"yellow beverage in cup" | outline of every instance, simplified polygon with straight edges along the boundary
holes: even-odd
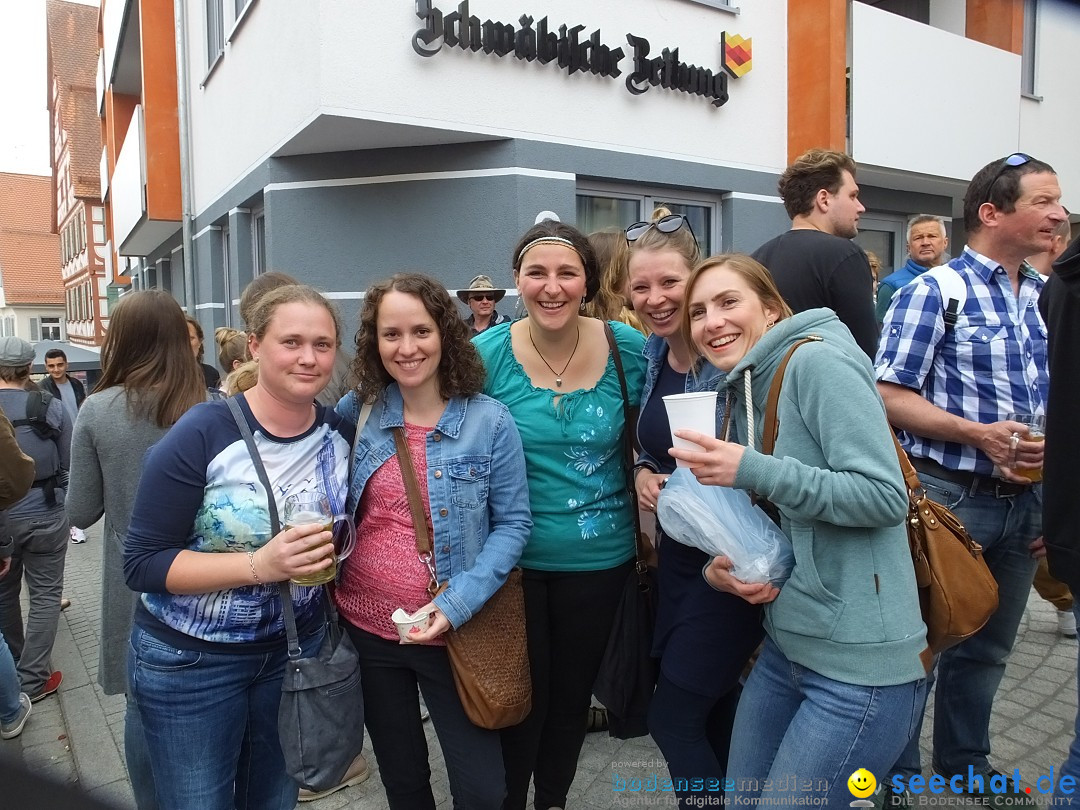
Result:
[[[337,572],[337,561],[332,549],[330,554],[332,561],[329,567],[311,574],[292,578],[291,582],[303,586],[315,586],[324,584],[335,579]],[[322,531],[331,531],[333,525],[332,520],[328,521],[325,515],[317,512],[297,511],[290,515],[286,524],[287,528],[306,526],[313,524],[322,524]],[[332,540],[325,544],[332,547]],[[315,545],[325,545],[321,542]]]
[[[1043,469],[1041,467],[1034,469],[1029,469],[1017,468],[1013,469],[1014,473],[1029,480],[1033,483],[1041,482],[1043,478]],[[1030,431],[1026,439],[1030,441],[1045,442],[1045,435],[1034,431]]]

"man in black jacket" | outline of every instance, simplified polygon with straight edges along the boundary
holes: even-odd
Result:
[[[1047,325],[1050,377],[1051,381],[1047,406],[1047,440],[1044,459],[1043,510],[1043,534],[1050,574],[1071,588],[1074,594],[1080,594],[1080,500],[1076,498],[1077,472],[1074,468],[1080,449],[1080,422],[1075,418],[1080,401],[1080,355],[1075,351],[1080,342],[1080,239],[1076,239],[1053,264],[1053,273],[1049,278],[1040,297],[1039,306]],[[1080,712],[1076,720],[1076,733],[1058,780],[1059,786],[1063,777],[1072,777],[1074,786],[1080,782]],[[1073,806],[1075,791],[1067,795],[1061,792],[1054,797],[1060,805]],[[1073,612],[1080,614],[1080,605],[1074,602]],[[1074,802],[1080,806],[1080,796]]]
[[[68,361],[65,352],[57,347],[45,352],[45,367],[48,374],[39,384],[40,388],[62,402],[67,419],[73,427],[76,420],[78,411],[85,397],[85,388],[79,380],[67,374]],[[86,542],[84,530],[71,526],[71,542],[79,544]]]

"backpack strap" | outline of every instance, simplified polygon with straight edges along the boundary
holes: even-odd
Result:
[[[934,267],[924,273],[920,278],[932,278],[937,282],[943,305],[943,319],[946,331],[953,329],[966,302],[967,294],[967,284],[956,269],[949,264],[945,264]]]

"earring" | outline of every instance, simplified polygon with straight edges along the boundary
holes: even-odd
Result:
[[[773,321],[768,321],[766,324],[766,330],[770,329],[775,325]]]
[[[583,297],[579,306],[579,314],[584,315],[586,312],[586,302],[584,297]]]

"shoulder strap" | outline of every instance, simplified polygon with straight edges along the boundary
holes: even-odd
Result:
[[[351,447],[348,466],[349,474],[351,475],[357,447],[361,433],[369,417],[375,400],[369,400],[362,403],[359,413],[355,430],[354,439]]]
[[[271,525],[272,536],[276,536],[281,530],[280,520],[271,484],[248,423],[235,397],[231,397],[225,400],[244,440],[259,479],[267,493],[268,509]],[[298,658],[301,653],[290,588],[287,582],[278,582],[288,643],[288,653],[290,658]]]
[[[624,464],[627,476],[627,488],[630,495],[631,510],[634,518],[636,567],[640,588],[648,587],[647,568],[647,561],[648,552],[645,546],[645,540],[641,527],[636,492],[633,479],[635,454],[633,444],[633,436],[636,431],[636,415],[630,404],[625,376],[620,354],[613,330],[607,321],[602,322],[619,380],[623,403],[624,421],[623,443],[625,460]]]
[[[943,264],[930,269],[922,275],[927,278],[932,278],[937,282],[944,307],[943,316],[946,331],[951,330],[955,325],[966,302],[967,292],[967,284],[955,268],[948,264]]]
[[[773,377],[769,390],[764,420],[763,434],[761,452],[766,455],[772,455],[779,428],[777,416],[778,401],[786,368],[794,352],[803,345],[810,342],[819,342],[823,339],[816,335],[809,335],[792,345],[778,367]]]
[[[402,479],[409,500],[410,512],[414,523],[417,552],[422,560],[429,564],[432,553],[432,544],[427,516],[424,509],[417,474],[409,450],[404,428],[399,426],[392,429]]]

